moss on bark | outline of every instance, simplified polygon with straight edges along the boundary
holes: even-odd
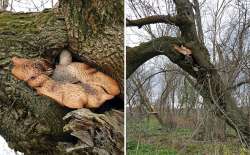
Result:
[[[39,13],[20,13],[0,12],[0,103],[0,134],[3,135],[12,147],[27,154],[65,154],[65,147],[69,144],[77,143],[77,139],[62,131],[65,122],[61,119],[69,110],[59,106],[49,99],[45,97],[38,96],[23,82],[14,80],[10,72],[11,68],[10,59],[15,56],[30,58],[37,58],[41,57],[48,58],[53,58],[59,53],[60,49],[67,48],[77,55],[78,59],[88,62],[97,66],[107,73],[108,73],[118,80],[122,89],[123,83],[123,9],[115,10],[123,7],[122,1],[104,1],[91,1],[89,2],[77,0],[70,1],[66,0],[62,0],[60,5],[63,15],[55,10],[45,10]],[[115,148],[116,146],[110,145],[112,149],[106,148],[106,152],[111,152],[114,148],[121,152],[122,148]],[[89,7],[93,5],[90,10],[82,10],[81,6]],[[84,149],[75,151],[73,154],[82,154]],[[101,147],[97,141],[94,146],[95,150]],[[112,133],[116,128],[109,128]],[[89,20],[83,21],[84,17]],[[117,126],[122,127],[123,123]],[[103,3],[102,8],[98,8]],[[54,53],[55,49],[58,52]],[[85,2],[80,5],[77,4]]]
[[[0,75],[1,79],[0,84],[0,122],[1,126],[0,129],[1,135],[3,135],[12,147],[27,154],[32,154],[32,149],[37,150],[37,152],[46,151],[53,153],[59,152],[59,150],[54,148],[57,145],[58,139],[62,139],[65,135],[62,129],[64,124],[61,118],[66,114],[67,110],[59,106],[52,101],[44,97],[37,96],[34,91],[27,87],[23,82],[17,81],[14,79],[10,72],[11,68],[10,60],[12,56],[26,57],[31,58],[40,56],[45,54],[47,50],[62,48],[67,46],[67,34],[64,21],[51,11],[45,11],[41,13],[20,13],[0,12],[0,19]]]

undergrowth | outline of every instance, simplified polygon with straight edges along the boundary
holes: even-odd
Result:
[[[135,120],[137,119],[127,119],[127,154],[130,155],[191,155],[250,155],[250,150],[245,149],[235,140],[228,140],[227,142],[213,141],[201,141],[195,140],[191,137],[195,129],[185,128],[181,128],[169,129],[166,127],[162,127],[154,117],[149,118],[151,119],[144,119],[146,118]]]

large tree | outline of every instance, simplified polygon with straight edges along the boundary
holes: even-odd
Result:
[[[72,52],[75,60],[84,62],[94,66],[113,77],[119,82],[121,90],[123,90],[123,1],[109,0],[102,1],[90,0],[59,0],[59,8],[49,9],[36,13],[14,13],[6,11],[0,12],[0,108],[0,133],[7,141],[11,147],[26,154],[66,154],[66,152],[73,154],[93,153],[98,154],[121,154],[123,151],[123,113],[119,111],[113,110],[98,114],[86,109],[72,110],[60,106],[46,97],[37,96],[26,84],[20,81],[16,81],[10,72],[12,66],[10,60],[13,56],[32,58],[45,58],[55,62],[61,50],[66,48]],[[119,105],[123,104],[121,99],[113,102]],[[123,92],[119,97],[122,98]]]
[[[208,50],[204,43],[199,4],[197,0],[192,3],[188,0],[173,0],[173,2],[175,13],[166,15],[162,14],[157,14],[153,15],[154,11],[151,11],[150,4],[145,1],[144,5],[140,5],[141,2],[136,2],[130,1],[131,8],[136,9],[136,6],[141,7],[145,7],[142,11],[135,10],[138,15],[137,19],[126,19],[126,25],[129,27],[135,27],[141,28],[148,25],[160,23],[170,25],[178,29],[181,32],[175,36],[164,36],[152,39],[152,40],[141,44],[135,47],[127,47],[127,78],[140,66],[150,59],[156,56],[161,55],[167,56],[170,60],[184,70],[190,76],[189,80],[198,91],[203,98],[204,102],[212,106],[216,107],[217,111],[216,112],[217,116],[223,119],[235,130],[241,141],[247,148],[250,144],[250,128],[248,116],[237,106],[237,101],[232,95],[232,91],[228,87],[226,82],[219,72],[217,67],[211,62]],[[184,46],[192,51],[192,59],[180,53],[176,50],[175,46]],[[139,15],[141,13],[150,12],[145,17]],[[249,24],[243,29],[248,29],[250,25]],[[170,10],[166,10],[167,13]]]

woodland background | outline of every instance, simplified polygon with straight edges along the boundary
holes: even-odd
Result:
[[[250,0],[241,1],[233,0],[158,0],[154,1],[148,0],[126,0],[127,9],[126,13],[127,73],[127,142],[128,154],[250,154],[248,149],[250,130],[250,51],[250,36],[249,32],[250,22]],[[172,44],[183,45],[192,50],[195,62],[184,57],[175,52]]]

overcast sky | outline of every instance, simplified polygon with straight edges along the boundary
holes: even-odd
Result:
[[[212,13],[214,13],[216,9],[215,5],[219,5],[225,0],[206,0],[203,4],[201,8],[201,13],[203,30],[205,33],[205,35],[208,34],[212,26]],[[151,38],[149,34],[143,29],[143,27],[139,29],[138,27],[127,27],[126,30],[126,45],[130,46],[130,47],[139,45],[141,43],[146,41],[151,40]],[[223,25],[225,25],[229,23],[232,16],[235,16],[235,11],[237,11],[233,9],[237,9],[232,7],[227,7],[226,11],[226,14],[223,14],[222,22],[220,23],[226,23]],[[165,1],[163,0],[159,2],[161,6],[155,6],[155,7],[157,14],[162,15],[167,15]],[[136,19],[136,18],[132,10],[129,8],[127,0],[126,1],[126,17],[129,19]],[[152,30],[153,32],[157,32],[155,25],[157,24],[151,24]],[[234,4],[234,0],[226,0],[226,2],[227,2],[231,1],[230,5]],[[250,0],[244,0],[245,2],[250,4]],[[199,2],[204,2],[204,0],[199,0]],[[160,11],[156,10],[160,7]],[[146,0],[149,2],[152,0]],[[226,30],[226,27],[223,28]],[[154,0],[151,1],[154,2]]]
[[[232,20],[236,20],[237,11],[236,4],[236,0],[199,0],[199,2],[202,2],[201,11],[202,24],[203,30],[205,37],[204,36],[206,46],[210,52],[212,49],[212,40],[213,32],[212,34],[213,28],[213,17],[215,13],[218,8],[215,6],[219,6],[223,3],[224,5],[227,4],[227,7],[225,7],[225,10],[221,17],[221,21],[218,25],[217,32],[221,32],[216,36],[218,43],[220,43],[220,39],[224,37],[223,35],[228,34],[228,28],[231,27],[230,23]],[[138,46],[141,42],[146,42],[153,39],[149,33],[145,31],[145,25],[141,28],[135,27],[126,27],[126,45],[131,47]],[[166,10],[166,1],[162,0],[163,1],[145,0],[150,4],[154,4],[155,12],[151,14],[166,15],[170,12]],[[153,77],[151,81],[159,83],[153,89],[154,98],[153,100],[157,98],[161,93],[162,82],[163,82],[159,76],[164,75],[162,74]],[[159,62],[159,60],[163,59],[163,56],[154,58],[144,64],[145,72],[150,71],[153,73],[159,71],[155,69],[157,65],[152,65],[152,62]],[[133,12],[128,5],[128,0],[126,0],[126,18],[131,19],[137,19]],[[154,34],[158,36],[157,32],[156,24],[151,24],[151,29]],[[249,7],[250,3],[250,0],[238,1],[244,3]],[[170,60],[165,57],[165,63]],[[159,6],[155,3],[159,2]],[[136,10],[140,13],[142,11]]]
[[[50,0],[13,0],[13,11],[18,12],[36,12],[38,10],[40,11],[44,9],[45,8],[51,8],[52,4],[52,1]],[[54,6],[55,4],[55,3],[59,0],[53,0]],[[10,10],[11,9],[10,6],[6,9]]]

